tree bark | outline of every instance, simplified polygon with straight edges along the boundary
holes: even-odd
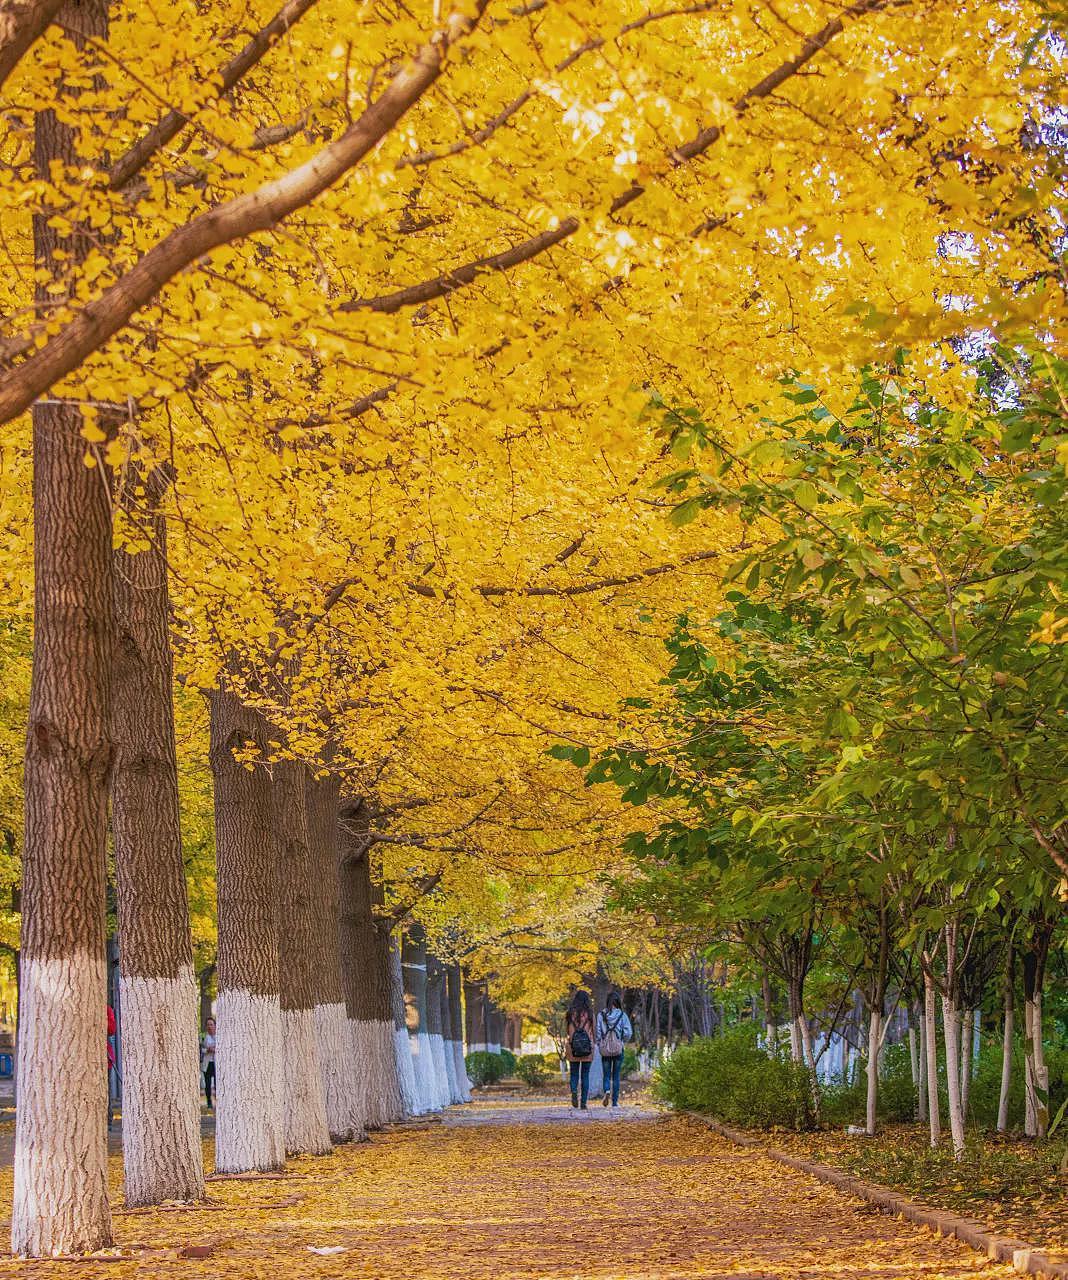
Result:
[[[384,1123],[392,1124],[404,1120],[406,1109],[396,1051],[392,962],[392,920],[378,913],[384,904],[384,884],[372,874],[372,903],[375,911],[374,932],[376,971],[377,1043],[376,1061],[381,1073],[380,1091]]]
[[[955,1159],[961,1159],[964,1148],[964,1121],[961,1100],[960,1050],[961,1038],[961,1011],[951,995],[942,995],[943,1035],[946,1052],[946,1070],[949,1120]]]
[[[271,768],[271,817],[276,865],[280,929],[279,979],[284,1083],[285,1150],[287,1154],[326,1154],[331,1146],[314,1013],[317,997],[313,968],[316,948],[314,934],[321,923],[312,916],[311,855],[307,818],[304,765],[294,761],[278,761]]]
[[[438,958],[428,953],[427,960],[427,1028],[429,1036],[438,1106],[444,1108],[451,1104],[451,1091],[445,1054],[442,1006],[444,994],[444,970]]]
[[[405,997],[406,1017],[416,1082],[422,1111],[436,1111],[439,1107],[427,1016],[427,959],[425,933],[421,924],[412,920],[405,931],[401,952]]]
[[[129,519],[149,536],[149,548],[132,555],[121,547],[113,552],[113,595],[116,642],[113,681],[112,729],[115,751],[112,809],[120,947],[120,1002],[122,1010],[123,1146],[126,1205],[141,1206],[169,1200],[194,1201],[204,1197],[204,1178],[200,1123],[200,1082],[196,1033],[199,991],[195,980],[180,826],[165,522],[159,508],[169,480],[161,471],[144,478],[135,470],[120,496]],[[143,488],[148,510],[140,515],[134,508],[134,483]]]
[[[1006,969],[1004,983],[1004,998],[1002,1060],[1002,1067],[997,1122],[997,1132],[1006,1133],[1008,1129],[1010,1099],[1012,1079],[1015,1006],[1015,950],[1010,942],[1006,960]]]
[[[922,1123],[926,1117],[928,1108],[927,1041],[923,999],[915,1001],[914,1012],[917,1029],[916,1033],[917,1043],[917,1110],[916,1115],[917,1123]]]
[[[390,1122],[391,1110],[385,1054],[393,1055],[389,992],[381,987],[370,872],[366,808],[361,800],[343,801],[339,817],[340,875],[340,941],[346,1009],[361,1106],[361,1119],[367,1129],[379,1129]]]
[[[278,958],[278,921],[275,850],[271,827],[271,788],[265,764],[247,768],[236,760],[233,751],[251,748],[260,761],[267,755],[267,728],[261,716],[244,705],[224,684],[210,696],[211,720],[210,758],[214,777],[218,908],[218,940],[216,1170],[226,1173],[279,1170],[286,1158]]]
[[[449,1043],[454,1059],[454,1069],[457,1091],[454,1101],[458,1103],[471,1102],[471,1087],[466,1070],[464,1050],[464,1028],[462,1004],[462,975],[459,963],[453,963],[448,968],[446,977],[447,1001],[450,1018],[450,1038]]]
[[[960,1064],[960,1094],[962,1119],[966,1123],[968,1114],[972,1071],[972,1057],[976,1015],[974,1008],[968,1008],[963,1011],[961,1019]]]
[[[108,1098],[106,1043],[105,864],[108,791],[112,758],[110,713],[113,637],[111,586],[111,502],[102,468],[86,466],[81,413],[74,403],[49,403],[33,407],[34,639],[26,757],[18,1059],[19,1103],[16,1126],[11,1244],[15,1255],[39,1257],[90,1252],[111,1244],[111,1223],[107,1189],[106,1121]],[[81,227],[62,241],[43,214],[33,220],[37,303],[43,315],[63,298],[47,290],[69,267],[55,256],[60,248],[76,263],[85,259],[93,240]],[[52,164],[78,164],[73,131],[50,110],[36,114],[33,167],[39,180],[49,182]],[[99,0],[67,4],[60,12],[77,39],[107,33],[107,7]]]
[[[407,1019],[400,943],[395,934],[390,933],[390,995],[393,1018],[395,1060],[405,1115],[421,1115],[423,1109],[418,1087],[407,1026]]]
[[[313,1015],[329,1135],[334,1142],[345,1142],[364,1137],[358,1091],[343,988],[339,934],[338,781],[332,774],[316,779],[309,771],[305,778],[305,794],[308,829],[312,919],[317,923],[314,932],[313,978],[316,988]]]
[[[873,1005],[869,1013],[868,1044],[868,1055],[866,1067],[866,1133],[870,1136],[874,1136],[877,1129],[878,1067],[882,1030],[882,1010]]]
[[[930,1147],[934,1148],[938,1146],[941,1135],[937,1057],[937,1010],[935,984],[932,975],[925,971],[924,976],[924,1041],[925,1047]]]
[[[484,987],[480,982],[464,979],[464,995],[467,1053],[488,1051],[487,1009]]]

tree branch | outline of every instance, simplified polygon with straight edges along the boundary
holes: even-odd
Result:
[[[317,0],[286,0],[270,22],[253,35],[242,51],[223,67],[220,76],[221,83],[216,96],[219,100],[229,94],[246,73],[262,59],[276,40],[283,35],[315,4]],[[109,172],[108,185],[112,190],[119,190],[128,184],[160,149],[168,144],[191,121],[189,116],[173,108],[120,157]]]
[[[237,196],[173,231],[146,252],[130,270],[80,310],[46,344],[0,379],[0,422],[10,421],[107,341],[172,278],[202,256],[230,242],[273,227],[296,210],[312,202],[372,151],[440,76],[449,48],[473,29],[490,0],[477,0],[474,16],[454,12],[406,66],[395,75],[378,99],[338,138],[305,163],[250,192]]]
[[[530,238],[503,251],[462,264],[432,278],[385,295],[366,299],[354,299],[340,305],[341,312],[366,309],[389,314],[443,297],[473,282],[478,276],[487,272],[504,270],[531,260],[575,233],[581,224],[578,215],[568,215],[552,230]],[[734,114],[740,118],[754,102],[767,97],[798,72],[844,30],[847,21],[908,0],[858,0],[804,41],[797,55],[785,61],[739,97],[733,105]],[[723,132],[722,126],[714,125],[702,131],[689,141],[674,149],[668,157],[672,167],[678,167],[701,155],[719,140]],[[645,191],[645,186],[634,184],[611,202],[609,213],[614,215],[641,197]]]
[[[24,55],[49,26],[65,0],[0,0],[0,87]]]

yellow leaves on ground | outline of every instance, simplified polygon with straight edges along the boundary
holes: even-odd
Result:
[[[212,1209],[115,1215],[118,1260],[108,1262],[0,1264],[0,1274],[46,1280],[93,1280],[97,1277],[217,1277],[221,1280],[337,1280],[360,1277],[388,1280],[768,1280],[933,1280],[1009,1276],[1013,1269],[993,1266],[967,1247],[858,1205],[834,1190],[680,1119],[625,1106],[617,1119],[599,1107],[583,1116],[543,1103],[476,1104],[438,1124],[399,1130],[323,1158],[294,1160],[284,1179],[209,1182]]]

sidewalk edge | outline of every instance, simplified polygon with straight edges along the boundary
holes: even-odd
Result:
[[[837,1168],[816,1162],[766,1145],[758,1138],[725,1125],[711,1117],[692,1111],[678,1111],[680,1115],[705,1125],[737,1145],[748,1148],[868,1202],[891,1214],[898,1214],[907,1220],[928,1227],[944,1236],[957,1238],[992,1260],[1010,1263],[1017,1272],[1054,1280],[1068,1280],[1068,1263],[1056,1263],[1043,1252],[1025,1242],[991,1233],[974,1222],[950,1213],[911,1201],[903,1195],[879,1185],[865,1182]]]

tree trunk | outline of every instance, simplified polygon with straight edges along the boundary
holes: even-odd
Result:
[[[421,1112],[438,1110],[439,1106],[427,1017],[427,954],[423,926],[416,921],[411,921],[405,933],[401,950],[406,1012],[406,1021]]]
[[[968,1114],[972,1071],[972,1055],[975,1025],[975,1009],[969,1008],[964,1010],[961,1020],[960,1067],[960,1092],[962,1120],[966,1123]]]
[[[936,1148],[940,1142],[941,1132],[938,1080],[937,1049],[937,1014],[936,993],[933,977],[925,971],[924,976],[924,1033],[926,1065],[930,1146]]]
[[[436,957],[427,953],[427,1023],[434,1073],[434,1081],[438,1106],[444,1108],[451,1104],[451,1095],[444,1049],[444,1027],[442,1015],[442,1002],[444,991],[444,972],[441,964]]]
[[[1010,945],[1006,965],[1004,988],[1004,1010],[1001,1078],[997,1122],[997,1132],[1006,1133],[1008,1129],[1010,1099],[1012,1079],[1015,1006],[1015,959],[1014,948]]]
[[[873,1005],[869,1013],[866,1103],[866,1133],[870,1136],[875,1136],[877,1125],[878,1073],[879,1052],[881,1043],[882,1025],[882,1013],[880,1008]]]
[[[362,801],[357,800],[342,802],[339,824],[340,872],[340,944],[346,1009],[364,1126],[377,1130],[390,1122],[391,1111],[386,1066],[381,1057],[387,1050],[392,1058],[392,1028],[388,1026],[390,1006],[388,989],[380,989],[377,939],[373,911],[373,899],[369,857],[371,842],[368,833],[366,809]]]
[[[488,1032],[486,1022],[487,1009],[484,989],[481,983],[465,980],[464,985],[464,1002],[466,1011],[467,1053],[488,1051]]]
[[[460,1087],[456,1069],[456,1059],[452,1028],[452,1013],[449,1000],[448,981],[449,966],[441,963],[440,997],[443,1044],[446,1076],[448,1083],[448,1101],[450,1105],[463,1101],[460,1095]]]
[[[361,1111],[353,1058],[352,1045],[344,999],[339,938],[338,782],[333,774],[316,779],[309,771],[305,778],[305,796],[308,830],[312,921],[316,922],[313,938],[313,979],[317,990],[313,1016],[329,1134],[334,1142],[345,1142],[363,1137]]]
[[[107,1090],[105,928],[105,850],[111,747],[110,703],[112,670],[111,507],[103,469],[86,467],[82,415],[74,404],[51,401],[33,407],[33,493],[35,592],[33,658],[26,754],[18,1062],[19,1098],[16,1127],[11,1243],[14,1254],[34,1257],[91,1252],[111,1243],[106,1141]],[[40,181],[49,182],[52,162],[77,164],[73,131],[50,110],[36,114],[33,166]],[[48,280],[60,278],[67,267],[55,257],[60,237],[41,214],[33,222],[38,304],[46,316],[63,297],[48,292]],[[58,17],[69,31],[102,36],[106,31],[106,5],[99,0],[65,4]],[[61,246],[76,261],[85,259],[94,238],[78,229]]]
[[[917,1029],[916,1033],[917,1043],[917,1073],[918,1077],[917,1092],[917,1108],[916,1117],[917,1123],[923,1123],[928,1111],[928,1088],[926,1024],[924,1014],[924,1003],[921,998],[915,1002],[914,1010]]]
[[[202,1199],[204,1190],[197,1039],[198,985],[194,976],[187,894],[182,852],[174,723],[165,522],[158,508],[169,480],[159,472],[146,477],[143,488],[149,509],[144,516],[133,511],[133,485],[142,479],[136,469],[121,496],[131,522],[150,537],[150,548],[132,555],[120,547],[113,552],[113,595],[116,648],[113,672],[112,730],[115,749],[112,809],[120,947],[120,1002],[123,1018],[122,1042],[124,1191],[127,1206]]]
[[[315,1022],[316,986],[313,971],[316,950],[315,931],[321,923],[312,916],[311,857],[306,805],[305,768],[299,761],[279,761],[271,767],[271,818],[275,847],[280,928],[279,981],[284,1082],[285,1149],[287,1154],[326,1154],[331,1146]]]
[[[455,963],[448,967],[446,977],[447,1001],[450,1018],[450,1038],[446,1046],[452,1050],[454,1061],[454,1072],[457,1085],[457,1091],[454,1101],[458,1103],[466,1103],[471,1101],[470,1083],[466,1071],[464,1051],[462,998],[462,976],[459,964]]]
[[[389,986],[393,1023],[394,1052],[397,1074],[405,1115],[411,1116],[422,1114],[422,1104],[417,1083],[406,1020],[405,996],[400,944],[395,934],[390,933],[390,982]]]
[[[396,1054],[393,997],[391,920],[381,915],[385,896],[383,883],[372,876],[372,900],[374,919],[375,960],[376,964],[377,1044],[376,1062],[381,1073],[380,1095],[382,1100],[382,1114],[386,1123],[392,1124],[403,1120],[406,1113]]]
[[[214,998],[211,991],[211,984],[216,972],[216,964],[212,962],[204,967],[197,975],[199,994],[199,1026],[204,1027],[208,1019],[213,1017]]]
[[[946,1071],[949,1120],[955,1159],[961,1159],[964,1147],[964,1121],[961,1103],[960,1070],[960,1054],[961,1010],[949,995],[942,995],[943,1035],[946,1052]]]
[[[247,768],[235,759],[233,751],[251,749],[260,761],[267,755],[267,728],[262,718],[223,685],[211,695],[211,757],[215,797],[218,915],[218,940],[216,1170],[226,1173],[278,1170],[284,1165],[285,1145],[281,1018],[279,994],[276,860],[271,827],[271,788],[266,765]]]

